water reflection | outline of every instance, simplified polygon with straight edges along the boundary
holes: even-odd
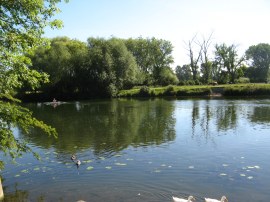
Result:
[[[37,107],[34,105],[27,106],[33,111],[35,116],[40,119],[56,128],[59,134],[59,139],[49,138],[45,135],[40,135],[41,131],[33,130],[31,134],[26,136],[22,134],[28,141],[37,146],[45,148],[55,147],[57,151],[72,153],[79,149],[83,149],[92,148],[97,155],[103,153],[120,151],[131,145],[135,147],[137,146],[158,145],[175,139],[175,118],[173,117],[174,103],[163,100],[146,100],[142,101],[128,100],[107,100],[109,101],[81,102],[69,103],[61,105],[56,108],[50,106],[44,105]]]

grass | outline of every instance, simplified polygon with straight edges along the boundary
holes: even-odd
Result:
[[[149,97],[172,96],[210,96],[216,93],[220,94],[224,96],[260,96],[258,95],[269,96],[270,94],[270,84],[228,84],[224,85],[219,85],[215,86],[207,85],[185,86],[174,86],[170,85],[165,87],[148,87],[146,86],[138,87],[128,90],[123,90],[119,92],[118,97]]]

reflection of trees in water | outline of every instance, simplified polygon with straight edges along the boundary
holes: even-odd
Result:
[[[236,106],[234,105],[214,105],[216,104],[210,105],[213,103],[209,100],[199,101],[194,100],[193,103],[191,114],[192,130],[192,138],[196,137],[198,141],[201,141],[201,137],[207,140],[214,141],[213,138],[216,134],[211,134],[212,131],[224,131],[238,127],[237,126],[237,115]]]
[[[253,114],[249,117],[252,123],[253,122],[266,123],[270,123],[270,106],[260,106],[258,107],[254,107]]]
[[[161,99],[153,100],[122,100],[96,101],[81,103],[64,104],[54,108],[50,106],[43,105],[38,107],[34,106],[29,106],[36,117],[53,126],[57,129],[59,135],[58,140],[44,135],[40,135],[40,131],[34,130],[31,135],[25,137],[34,144],[41,147],[48,148],[52,146],[56,148],[60,151],[68,151],[71,153],[77,150],[76,145],[80,148],[93,148],[96,153],[111,151],[116,152],[131,145],[135,146],[144,145],[157,144],[158,145],[171,140],[175,139],[175,129],[174,131],[175,120],[172,115],[174,110],[173,102],[169,102]]]
[[[225,130],[232,129],[237,127],[237,117],[236,106],[234,105],[230,105],[228,106],[221,106],[217,108],[216,112],[217,120],[217,124],[218,130]]]
[[[29,201],[28,199],[29,195],[28,191],[23,190],[19,190],[18,188],[18,184],[16,182],[14,186],[14,191],[11,192],[13,193],[10,193],[6,190],[9,188],[5,186],[3,187],[5,195],[4,196],[4,201],[7,202],[14,202],[18,201],[19,198],[19,201]]]

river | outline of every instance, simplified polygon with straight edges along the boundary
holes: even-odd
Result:
[[[270,99],[214,99],[124,99],[98,100],[78,102],[69,102],[54,106],[47,103],[35,103],[23,105],[33,111],[34,116],[55,127],[58,132],[58,138],[49,137],[38,130],[33,129],[30,134],[23,134],[19,128],[14,128],[14,132],[17,137],[28,142],[33,151],[40,154],[41,160],[37,160],[31,153],[26,153],[14,163],[1,154],[7,163],[5,168],[1,173],[5,196],[5,201],[76,201],[81,200],[95,202],[103,201],[118,202],[134,202],[145,201],[156,202],[172,201],[172,196],[187,198],[191,194],[199,201],[203,201],[204,197],[220,199],[224,194],[231,202],[270,202],[270,163],[269,159],[270,149]],[[82,162],[78,168],[70,158],[73,154]]]

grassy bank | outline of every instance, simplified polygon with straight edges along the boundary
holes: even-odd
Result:
[[[121,90],[117,97],[148,97],[171,96],[261,96],[259,95],[266,96],[270,96],[270,84],[229,84],[227,85],[221,85],[213,86],[209,85],[199,86],[178,86],[156,87],[148,87],[146,86],[138,87],[128,90]]]

